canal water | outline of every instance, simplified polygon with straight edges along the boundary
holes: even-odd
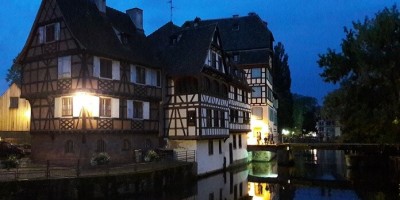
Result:
[[[343,151],[321,150],[294,151],[295,165],[288,167],[278,167],[275,160],[268,162],[254,162],[235,170],[217,174],[203,178],[192,184],[176,186],[165,189],[160,189],[156,192],[137,192],[137,187],[127,179],[125,184],[116,185],[111,182],[79,182],[75,180],[59,183],[49,183],[45,185],[36,185],[23,188],[19,185],[5,185],[10,188],[1,188],[1,199],[130,199],[199,200],[227,200],[242,199],[265,200],[316,200],[320,199],[327,200],[391,200],[400,199],[399,192],[399,179],[398,174],[393,172],[386,164],[375,165],[371,167],[365,166],[349,169],[345,164],[345,157]]]

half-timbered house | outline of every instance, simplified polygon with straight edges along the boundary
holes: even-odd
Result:
[[[142,10],[136,8],[128,10],[124,13],[106,6],[106,0],[43,0],[40,7],[28,38],[18,60],[22,65],[22,92],[21,96],[29,101],[32,109],[31,113],[32,159],[39,162],[50,160],[57,161],[61,163],[71,163],[80,160],[81,164],[87,164],[92,155],[101,152],[107,152],[111,157],[111,162],[119,163],[131,161],[134,149],[145,149],[159,146],[159,118],[161,97],[161,71],[158,64],[153,62],[143,29]]]
[[[246,134],[250,131],[249,117],[250,113],[250,106],[247,101],[248,94],[250,90],[245,79],[244,71],[238,69],[230,63],[230,59],[223,50],[218,26],[214,24],[203,26],[186,27],[180,28],[170,22],[149,36],[166,68],[166,97],[164,101],[164,130],[168,140],[168,147],[176,150],[183,149],[196,151],[197,169],[198,174],[203,174],[218,170],[240,161],[246,160],[247,156],[245,141]]]
[[[277,141],[277,101],[273,91],[272,66],[273,43],[274,39],[272,33],[268,28],[266,23],[256,13],[249,13],[249,15],[241,17],[235,15],[230,18],[207,20],[201,20],[187,21],[182,27],[191,27],[197,25],[199,26],[217,23],[220,30],[221,39],[223,44],[224,51],[232,57],[232,62],[245,71],[245,76],[249,85],[253,89],[249,97],[249,101],[251,105],[251,131],[248,136],[248,144],[264,143],[264,138],[268,138],[268,136],[273,136],[275,141]]]

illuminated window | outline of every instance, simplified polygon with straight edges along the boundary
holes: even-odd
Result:
[[[100,76],[101,78],[105,78],[112,79],[112,61],[107,59],[100,58]]]
[[[62,98],[62,115],[63,117],[72,116],[73,112],[73,101],[72,97],[66,97]]]
[[[190,111],[188,111],[187,116],[188,126],[195,126],[196,124],[196,111],[194,110]]]
[[[111,99],[109,98],[100,98],[100,117],[111,117]]]

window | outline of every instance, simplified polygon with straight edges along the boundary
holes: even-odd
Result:
[[[209,155],[213,155],[213,140],[208,140],[208,151]]]
[[[111,117],[111,99],[109,98],[100,98],[100,117]]]
[[[196,124],[196,111],[194,110],[190,110],[192,111],[188,111],[187,114],[187,120],[188,126],[195,126]]]
[[[219,154],[222,154],[222,142],[223,141],[219,140]]]
[[[129,140],[128,139],[124,139],[123,142],[123,146],[122,150],[125,151],[129,151],[131,148],[131,144]]]
[[[214,127],[219,127],[220,126],[219,121],[219,111],[218,110],[214,110]]]
[[[255,116],[256,119],[258,120],[262,120],[263,118],[263,111],[262,107],[253,107],[252,110],[252,115]]]
[[[225,128],[225,113],[226,112],[222,111],[220,113],[220,127]]]
[[[234,122],[237,123],[239,122],[239,112],[240,111],[236,110],[234,112]]]
[[[146,82],[146,72],[145,68],[137,66],[136,67],[136,83],[145,84]]]
[[[9,108],[18,108],[19,104],[18,106],[19,100],[19,98],[17,97],[10,97],[10,103]]]
[[[236,149],[237,148],[236,135],[233,135],[233,148]]]
[[[233,123],[235,118],[234,113],[235,113],[233,109],[230,109],[230,122]]]
[[[104,140],[100,139],[97,141],[97,152],[105,152],[106,150],[106,145]]]
[[[39,32],[38,37],[39,35],[39,40],[38,40],[40,44],[53,42],[59,40],[60,36],[60,23],[52,23],[54,24],[49,24],[38,28]]]
[[[71,78],[71,56],[67,56],[63,57],[59,57],[58,60],[58,77],[59,79],[64,78]]]
[[[217,65],[216,54],[217,53],[211,52],[211,65],[212,67],[217,69]]]
[[[137,118],[142,119],[143,117],[143,102],[138,101],[134,101],[133,104],[133,118]]]
[[[226,85],[225,84],[221,84],[221,86],[220,95],[225,98],[229,97],[228,96],[228,89]]]
[[[62,103],[62,117],[65,117],[72,116],[73,112],[73,101],[72,97],[64,97],[64,99],[63,97],[61,101]]]
[[[240,58],[241,57],[237,54],[233,55],[233,61],[235,62],[239,62]]]
[[[73,146],[73,141],[69,140],[65,143],[65,153],[73,153],[74,151],[74,147],[73,149],[74,144]]]
[[[251,70],[251,74],[252,78],[261,78],[262,77],[261,72],[261,68],[252,68]]]
[[[234,100],[238,100],[238,88],[235,87],[234,90]]]
[[[252,94],[252,98],[255,98],[262,97],[262,94],[261,87],[257,86],[252,88],[253,89]]]
[[[208,127],[212,127],[212,110],[211,109],[207,109],[206,112],[206,126]]]
[[[101,78],[105,78],[112,79],[112,61],[110,60],[101,58],[100,61],[100,76]]]
[[[147,70],[148,76],[148,80],[145,80],[149,82],[147,84],[152,86],[156,86],[160,87],[161,82],[160,80],[161,76],[160,71],[156,70]]]
[[[238,138],[239,148],[242,148],[242,138],[240,134],[239,133]]]

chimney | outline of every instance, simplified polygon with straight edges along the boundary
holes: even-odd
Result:
[[[143,10],[142,10],[138,8],[134,8],[127,10],[126,13],[130,18],[137,29],[139,31],[143,33]]]
[[[256,13],[254,12],[250,12],[249,11],[248,16],[256,16]]]
[[[233,15],[234,20],[235,19],[240,17],[238,16],[240,15],[237,14]]]
[[[106,11],[106,0],[90,0],[90,2],[94,3],[97,7],[100,12],[105,13]]]

